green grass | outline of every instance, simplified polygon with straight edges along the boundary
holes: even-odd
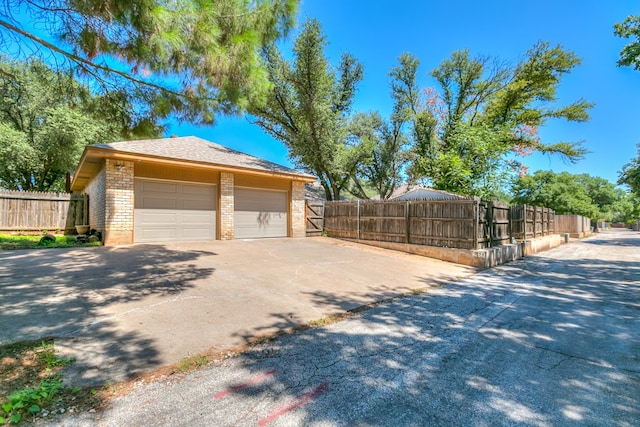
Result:
[[[51,248],[64,248],[90,246],[102,246],[101,242],[85,243],[78,242],[74,236],[56,236],[56,242],[39,242],[43,235],[18,235],[0,234],[0,250],[32,249]]]
[[[98,391],[85,387],[74,387],[65,385],[62,376],[64,367],[71,365],[75,362],[74,358],[57,355],[52,337],[39,340],[18,342],[10,344],[0,345],[0,426],[33,422],[38,418],[43,418],[46,412],[49,420],[73,408],[73,412],[82,412],[97,408],[103,401],[105,395]]]

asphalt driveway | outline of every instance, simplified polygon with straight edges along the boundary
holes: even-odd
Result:
[[[240,346],[253,339],[364,305],[466,277],[475,272],[471,267],[324,238],[309,238],[190,243],[53,250],[0,252],[0,345],[19,340],[55,336],[57,348],[77,359],[68,381],[77,385],[97,385],[131,378],[143,372],[174,363],[188,356]]]

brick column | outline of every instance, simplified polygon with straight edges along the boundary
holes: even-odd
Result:
[[[292,181],[291,190],[291,237],[306,237],[306,213],[305,190],[305,186],[304,182],[298,181]]]
[[[234,237],[234,177],[233,173],[221,172],[220,177],[220,240],[232,240]]]
[[[133,162],[120,160],[106,159],[105,170],[106,175],[105,196],[105,234],[103,238],[105,245],[110,245],[133,244],[133,239],[134,191],[134,166]]]

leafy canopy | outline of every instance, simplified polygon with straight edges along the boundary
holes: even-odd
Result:
[[[633,193],[640,198],[640,142],[637,146],[637,156],[624,165],[619,173],[618,184],[623,185],[627,185],[631,191]]]
[[[235,113],[246,107],[250,99],[260,100],[269,85],[267,75],[259,60],[259,48],[281,38],[292,27],[298,0],[67,0],[5,0],[0,6],[0,48],[15,59],[36,57],[61,69],[72,69],[92,83],[94,90],[108,91],[125,88],[137,97],[137,107],[144,106],[158,116],[175,114],[178,118],[203,123],[212,123],[216,112]]]
[[[104,96],[93,95],[89,88],[77,81],[70,72],[55,72],[38,60],[23,62],[10,60],[0,55],[0,187],[17,190],[64,191],[66,173],[75,167],[85,145],[126,138],[155,137],[163,130],[151,117],[142,117],[134,114],[126,93],[112,92]]]
[[[600,177],[593,177],[587,174],[574,175],[566,172],[556,173],[549,171],[537,171],[532,175],[523,176],[516,179],[512,187],[513,203],[548,207],[554,209],[557,214],[568,214],[585,216],[595,220],[606,220],[611,221],[619,210],[619,204],[625,197],[624,192],[617,188],[611,183]]]
[[[438,82],[438,89],[426,89],[421,96],[411,96],[412,124],[415,158],[410,170],[414,180],[425,180],[435,188],[460,193],[492,197],[513,174],[522,171],[522,165],[517,159],[534,151],[560,155],[571,163],[580,160],[586,153],[580,142],[558,142],[549,144],[540,140],[537,129],[551,119],[560,119],[581,122],[589,119],[587,110],[593,105],[582,98],[565,106],[557,106],[557,89],[563,76],[581,62],[573,53],[540,41],[532,47],[520,62],[512,66],[487,57],[472,57],[467,50],[455,52],[430,74]]]
[[[620,53],[620,57],[617,63],[620,66],[628,66],[632,67],[636,70],[640,70],[640,16],[636,15],[632,15],[627,17],[623,22],[614,25],[614,34],[619,37],[626,39],[631,39],[630,43],[623,47]]]

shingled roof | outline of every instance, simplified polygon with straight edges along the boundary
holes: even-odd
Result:
[[[91,146],[121,152],[173,159],[177,159],[217,165],[232,166],[262,171],[272,172],[296,175],[307,175],[293,169],[253,156],[246,154],[194,136],[176,137],[157,139],[137,140],[116,142],[105,144],[96,144]]]
[[[194,136],[156,139],[138,140],[89,145],[85,149],[73,177],[70,188],[74,191],[82,191],[99,171],[101,166],[106,158],[126,160],[145,160],[186,166],[190,163],[195,166],[216,168],[222,170],[243,170],[248,173],[273,176],[279,176],[309,182],[316,180],[314,176],[253,156],[228,148]]]

